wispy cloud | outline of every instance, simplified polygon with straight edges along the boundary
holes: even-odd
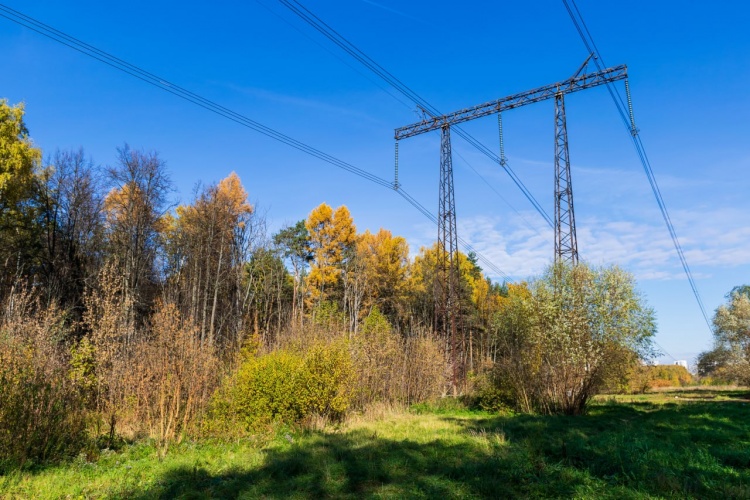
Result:
[[[215,84],[220,85],[233,91],[247,95],[257,99],[297,107],[318,110],[322,112],[350,116],[381,124],[381,120],[360,111],[357,111],[355,107],[347,106],[336,106],[324,101],[280,93],[261,88],[241,86],[232,83],[214,82]]]
[[[684,279],[684,275],[670,236],[660,219],[647,222],[637,221],[607,220],[591,217],[578,221],[577,235],[581,259],[596,265],[617,264],[633,272],[638,279],[659,280]],[[712,270],[750,264],[750,228],[744,224],[748,216],[741,210],[729,208],[718,208],[711,210],[689,211],[674,211],[671,217],[682,236],[681,243],[696,278],[710,277]],[[471,245],[505,272],[519,279],[540,273],[553,259],[552,229],[537,233],[525,226],[519,217],[507,217],[476,216],[458,219],[459,232]]]

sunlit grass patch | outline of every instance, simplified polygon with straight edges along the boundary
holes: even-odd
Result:
[[[626,498],[750,498],[750,408],[732,394],[717,393],[717,398],[709,401],[673,400],[662,394],[647,396],[635,403],[621,403],[607,398],[591,406],[587,415],[572,417],[476,413],[449,402],[431,412],[427,404],[411,410],[388,407],[321,430],[282,430],[268,442],[187,442],[172,448],[161,461],[156,447],[146,442],[127,446],[118,452],[104,452],[94,464],[81,458],[60,466],[20,473],[0,479],[0,495],[34,498],[84,497],[143,498],[405,498],[495,498],[499,497]]]

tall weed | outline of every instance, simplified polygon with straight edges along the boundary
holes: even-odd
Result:
[[[7,299],[0,322],[0,471],[35,463],[44,463],[76,455],[88,444],[87,420],[81,392],[74,379],[69,376],[68,365],[69,355],[61,341],[64,336],[62,313],[53,307],[44,311],[27,292],[16,292]]]

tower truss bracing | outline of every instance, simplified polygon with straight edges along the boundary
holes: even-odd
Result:
[[[562,262],[574,265],[578,263],[578,254],[572,186],[564,96],[561,92],[555,96],[555,156],[554,160],[555,174],[555,262]]]
[[[437,258],[437,278],[435,282],[435,330],[441,334],[448,344],[449,356],[453,369],[453,384],[455,389],[458,376],[459,366],[459,342],[456,322],[460,312],[460,288],[458,264],[458,242],[456,226],[456,216],[453,177],[452,157],[450,135],[450,127],[446,125],[441,128],[440,172],[439,191]]]

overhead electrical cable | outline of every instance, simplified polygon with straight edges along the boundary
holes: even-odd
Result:
[[[433,116],[442,116],[441,112],[361,50],[299,2],[295,0],[279,0],[279,2],[363,65],[420,107],[424,112]],[[453,126],[454,132],[497,164],[509,175],[514,183],[521,191],[525,197],[545,220],[550,227],[554,227],[553,221],[540,204],[508,164],[507,161],[501,161],[500,157],[460,127]]]
[[[396,101],[406,108],[412,110],[411,106],[401,99],[388,89],[376,81],[366,75],[329,49],[272,9],[261,0],[255,0],[259,5],[303,36],[317,45],[348,67],[374,85],[382,90]],[[492,191],[521,219],[526,226],[540,236],[544,237],[537,228],[530,223],[484,176],[480,174],[466,158],[456,151],[455,153],[471,171],[475,173],[487,186]],[[515,176],[515,172],[510,171],[508,175]]]
[[[663,354],[670,358],[674,361],[677,362],[678,360],[672,355],[663,348],[659,343],[652,339],[652,341],[661,352]]]
[[[323,161],[361,177],[389,190],[393,190],[393,183],[295,139],[168,81],[139,67],[127,62],[11,8],[0,3],[0,16],[114,68],[167,92],[199,106],[205,109]],[[437,218],[402,189],[398,191],[401,196],[430,220],[437,224]],[[465,243],[466,250],[475,252],[479,259],[500,276],[508,277],[505,273]]]
[[[491,190],[523,221],[526,226],[540,236],[545,238],[538,229],[531,224],[514,206],[510,204],[504,196],[484,177],[470,164],[466,158],[457,151],[452,152],[461,159],[465,165],[475,173],[487,186]],[[435,134],[440,134],[436,130]],[[547,240],[551,243],[550,239]]]
[[[682,266],[706,324],[712,333],[713,328],[681,245],[678,238],[649,160],[638,130],[635,125],[632,115],[632,107],[626,104],[614,85],[608,83],[607,88],[616,106],[622,120],[629,133],[661,213]],[[580,37],[589,53],[594,54],[593,61],[599,70],[606,66],[602,57],[574,0],[562,0],[565,7]]]
[[[364,73],[349,63],[343,58],[338,55],[311,36],[309,35],[282,16],[280,15],[263,2],[260,0],[255,0],[259,5],[300,34],[333,56],[343,64],[348,67],[374,85],[379,88],[407,109],[411,109],[411,106],[401,99],[387,88],[368,76]]]
[[[112,67],[224,117],[253,130],[340,168],[387,188],[392,188],[392,184],[388,181],[306,144],[194,93],[142,69],[61,32],[12,9],[0,4],[0,16],[4,17]]]

